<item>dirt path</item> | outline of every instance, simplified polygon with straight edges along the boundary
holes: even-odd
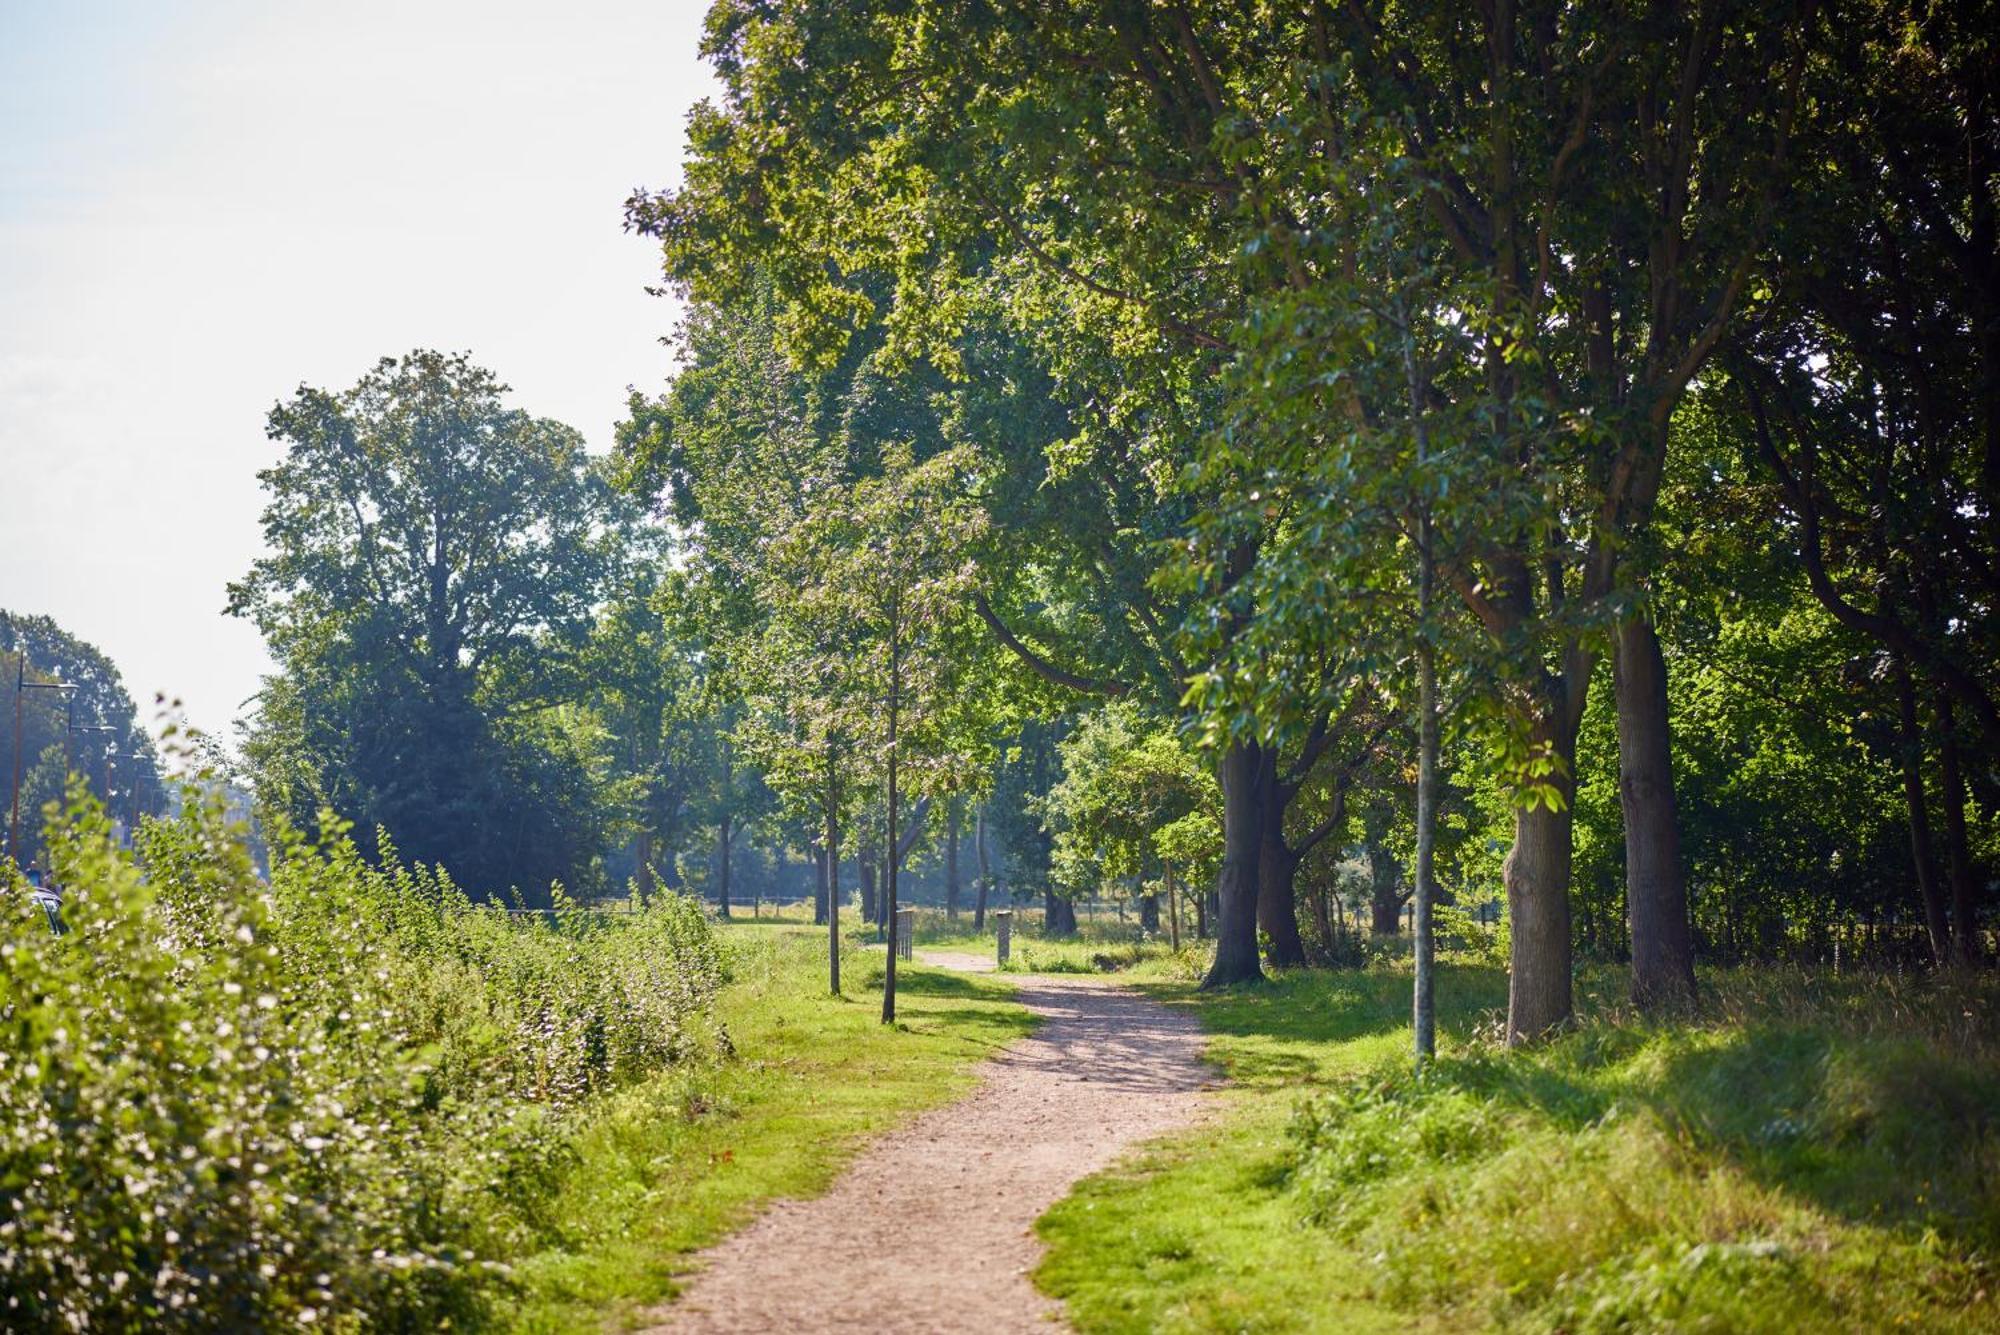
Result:
[[[661,1331],[684,1332],[1047,1332],[1060,1311],[1027,1278],[1043,1250],[1030,1225],[1079,1179],[1105,1166],[1126,1146],[1188,1124],[1199,1112],[1199,1090],[1215,1078],[1200,1056],[1200,1031],[1193,1019],[1101,978],[1085,976],[1022,977],[1017,999],[1045,1018],[1036,1032],[988,1062],[972,1095],[927,1113],[863,1151],[827,1194],[809,1201],[779,1201],[753,1224],[702,1255],[703,1267],[672,1306],[660,1311]],[[992,969],[984,958],[924,952],[925,962],[952,968]]]

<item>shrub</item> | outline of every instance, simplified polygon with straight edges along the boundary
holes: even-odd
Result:
[[[563,905],[544,917],[473,905],[436,872],[364,863],[344,839],[319,849],[284,838],[267,886],[214,808],[145,826],[135,856],[116,849],[100,813],[81,803],[50,833],[53,870],[66,891],[69,934],[55,938],[15,883],[0,894],[0,954],[10,985],[0,1016],[0,1323],[11,1329],[177,1326],[227,1330],[300,1323],[376,1328],[475,1322],[507,1280],[503,1259],[550,1225],[537,1214],[567,1161],[568,1124],[594,1094],[710,1048],[720,1039],[710,1007],[721,977],[714,944],[696,906],[670,896],[616,919]]]

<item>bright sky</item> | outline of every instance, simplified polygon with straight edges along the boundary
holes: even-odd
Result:
[[[606,449],[629,386],[658,389],[671,362],[660,342],[676,312],[642,289],[658,275],[652,246],[621,231],[621,204],[633,187],[676,183],[687,109],[712,86],[696,55],[702,2],[343,0],[335,2],[0,0],[0,607],[52,617],[111,656],[147,716],[154,691],[182,698],[193,724],[226,736],[269,665],[253,626],[223,616],[224,587],[261,553],[259,470],[276,456],[262,429],[269,407],[303,383],[344,389],[377,358],[421,346],[468,351],[514,387],[518,406],[568,422]]]

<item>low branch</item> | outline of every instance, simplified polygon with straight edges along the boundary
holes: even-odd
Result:
[[[1083,693],[1119,697],[1131,694],[1131,684],[1088,677],[1061,668],[1030,648],[1002,622],[983,593],[974,593],[973,599],[974,608],[1004,646],[1038,675],[1051,682]]]

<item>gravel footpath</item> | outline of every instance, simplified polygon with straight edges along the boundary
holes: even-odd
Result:
[[[933,1110],[864,1149],[826,1194],[809,1201],[777,1201],[757,1221],[698,1257],[700,1267],[675,1303],[655,1313],[661,1332],[907,1332],[1046,1332],[1061,1319],[1059,1306],[1036,1291],[1028,1277],[1043,1251],[1032,1222],[1082,1178],[1106,1166],[1125,1148],[1194,1121],[1216,1073],[1201,1060],[1201,1034],[1195,1020],[1098,976],[1022,976],[1016,998],[1044,1018],[1037,1031],[986,1063],[976,1090],[958,1102]],[[993,964],[980,957],[921,951],[926,964],[986,972]]]

